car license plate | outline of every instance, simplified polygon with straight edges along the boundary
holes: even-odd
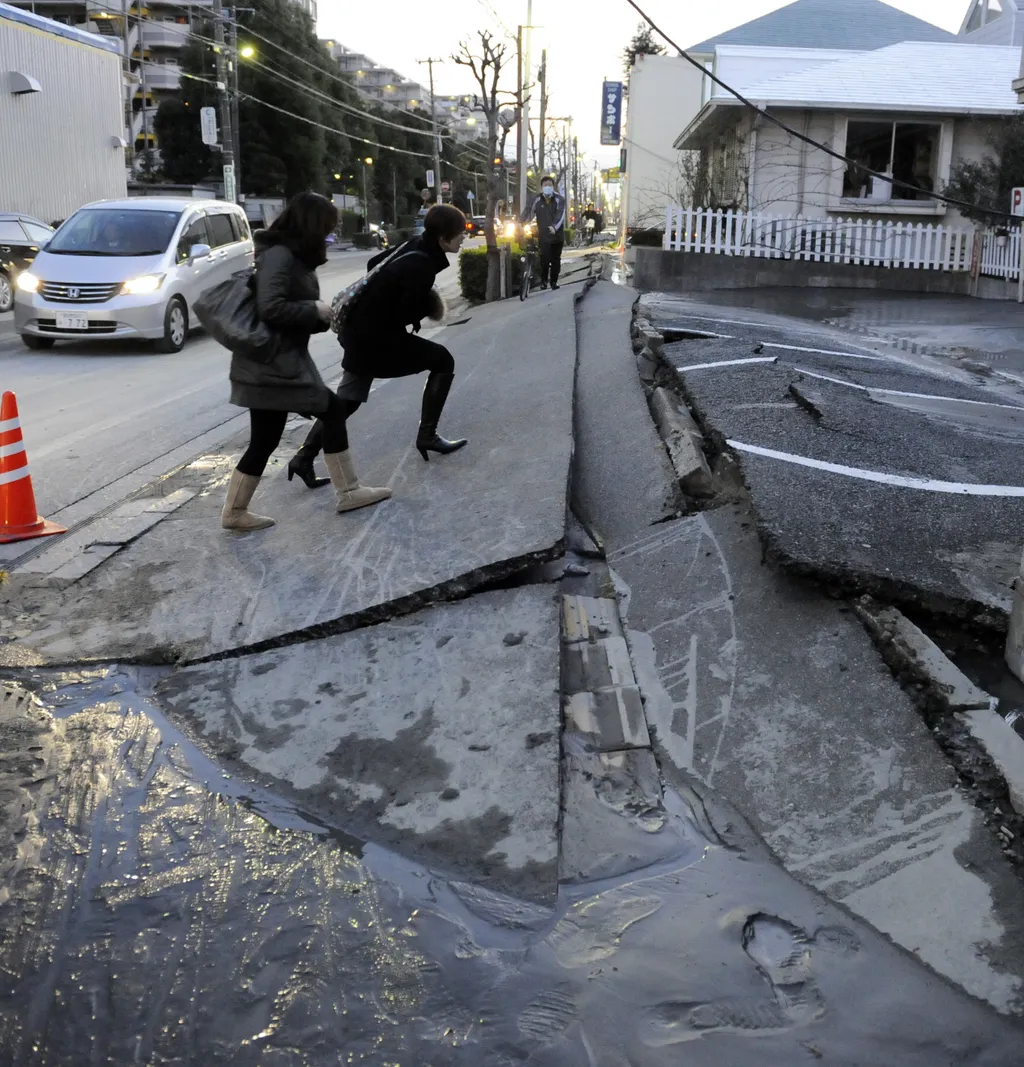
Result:
[[[87,316],[79,313],[61,312],[56,312],[56,328],[59,330],[88,330],[89,326],[89,321]]]

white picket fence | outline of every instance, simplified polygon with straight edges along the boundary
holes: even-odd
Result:
[[[1021,248],[1021,229],[1017,228],[1001,235],[997,232],[986,232],[982,244],[980,274],[1014,280],[1018,279]]]
[[[742,212],[692,209],[672,205],[667,209],[664,247],[668,250],[818,262],[950,271],[970,271],[975,233],[973,229],[853,218],[808,219],[801,216],[754,215]]]

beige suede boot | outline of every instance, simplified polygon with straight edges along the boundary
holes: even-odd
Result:
[[[339,513],[372,505],[392,497],[392,490],[387,487],[369,487],[360,485],[354,466],[351,450],[338,453],[324,454],[324,459],[331,481],[337,492],[337,509]]]
[[[247,509],[261,478],[244,474],[236,469],[232,473],[221,517],[222,528],[246,531],[263,529],[274,525],[275,520],[269,517],[251,513]]]

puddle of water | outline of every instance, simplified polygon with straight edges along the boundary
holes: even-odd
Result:
[[[138,671],[97,669],[86,674],[36,675],[31,682],[56,715],[57,784],[39,815],[38,857],[18,874],[0,926],[0,1062],[26,1067],[149,1064],[315,1067],[342,1064],[489,1067],[528,1063],[542,1067],[675,1067],[679,1064],[781,1067],[823,1056],[829,1064],[1017,1063],[1019,1034],[991,1012],[962,996],[770,864],[704,839],[679,796],[667,805],[663,831],[679,840],[675,854],[620,877],[564,888],[553,911],[440,877],[386,850],[317,824],[271,794],[226,776],[143,696],[152,678]]]

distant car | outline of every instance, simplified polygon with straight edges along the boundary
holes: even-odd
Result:
[[[223,201],[144,197],[119,201],[105,201],[85,206],[68,219],[37,256],[30,270],[22,270],[16,279],[15,329],[29,349],[49,349],[59,340],[151,339],[165,352],[178,352],[184,347],[192,323],[191,307],[204,291],[253,266],[254,250],[249,225],[241,208]]]
[[[482,235],[485,232],[486,216],[473,216],[467,219],[466,227],[467,235],[473,237]]]
[[[0,213],[0,313],[8,312],[13,308],[16,277],[30,266],[41,249],[50,239],[55,231],[52,227],[30,216],[11,213]]]
[[[422,236],[425,231],[425,220],[423,216],[418,216],[415,222],[412,233],[414,237]]]

